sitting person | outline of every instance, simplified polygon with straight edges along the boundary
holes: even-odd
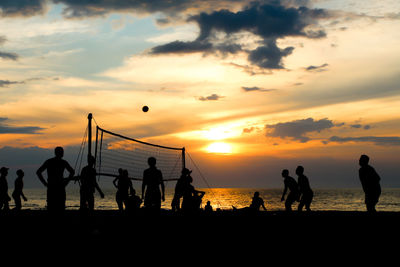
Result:
[[[252,209],[256,211],[259,211],[261,207],[266,211],[267,210],[264,204],[264,203],[263,199],[259,196],[259,192],[255,192],[253,197],[251,205],[250,204],[250,209]]]
[[[253,211],[257,212],[260,211],[261,206],[264,210],[265,211],[267,210],[264,204],[264,203],[263,199],[259,196],[259,192],[255,192],[253,198],[252,197],[252,202],[249,207],[239,208],[241,209],[239,209],[234,206],[232,206],[233,210],[238,211],[236,210],[245,211]]]
[[[133,189],[130,194],[127,201],[127,207],[126,207],[129,212],[135,212],[139,210],[140,208],[141,202],[142,204],[142,200],[137,194],[136,196],[136,191]]]
[[[205,207],[204,206],[204,211],[207,213],[212,213],[213,211],[213,209],[210,203],[210,201],[207,201],[207,203]]]

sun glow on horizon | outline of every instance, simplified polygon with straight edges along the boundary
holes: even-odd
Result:
[[[214,142],[207,146],[205,149],[208,153],[225,154],[232,154],[233,152],[232,146],[228,143],[222,142]]]

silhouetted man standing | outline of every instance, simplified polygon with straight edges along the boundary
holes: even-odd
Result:
[[[88,165],[84,167],[81,171],[80,180],[80,209],[85,210],[94,211],[94,195],[96,189],[103,199],[104,195],[98,184],[96,180],[96,174],[97,176],[96,169],[94,168],[95,158],[91,154],[88,158]]]
[[[129,192],[131,193],[134,191],[131,180],[130,180],[128,171],[126,170],[120,170],[122,171],[118,170],[120,174],[120,175],[115,178],[113,182],[114,185],[117,189],[116,196],[116,200],[119,210],[122,211],[124,210],[124,204],[126,209],[128,205],[127,204],[129,197]]]
[[[305,206],[307,211],[311,211],[310,207],[313,197],[313,192],[310,186],[308,178],[304,175],[304,169],[301,165],[296,168],[296,173],[298,176],[298,183],[300,195],[300,202],[298,206],[298,211],[302,212],[303,207]]]
[[[294,202],[299,200],[299,190],[298,185],[295,179],[290,176],[289,177],[289,172],[286,168],[282,172],[282,176],[284,179],[284,190],[280,201],[284,201],[287,190],[289,189],[289,193],[286,199],[285,203],[285,207],[286,211],[292,211],[291,207]]]
[[[165,188],[164,186],[162,172],[156,168],[156,158],[150,157],[148,161],[149,168],[145,170],[143,174],[142,193],[142,200],[144,198],[144,206],[147,208],[151,208],[156,210],[160,210],[161,206],[161,201],[165,201]],[[161,191],[159,190],[161,185]]]
[[[70,166],[68,162],[62,159],[64,155],[64,151],[62,147],[55,147],[55,157],[45,161],[42,166],[38,169],[36,173],[39,179],[47,188],[47,209],[50,211],[61,211],[65,210],[66,193],[65,188],[68,183],[74,175],[74,169]],[[69,173],[69,177],[66,179],[64,179],[64,174],[65,168]],[[47,182],[44,178],[42,174],[47,169]]]
[[[361,167],[359,170],[359,178],[361,182],[365,195],[365,201],[366,207],[368,212],[376,212],[375,206],[378,203],[381,192],[380,177],[372,166],[369,165],[369,157],[366,155],[362,155],[359,160],[359,164]]]

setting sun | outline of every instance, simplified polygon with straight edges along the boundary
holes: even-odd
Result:
[[[230,144],[222,142],[215,142],[206,147],[206,151],[209,153],[214,153],[227,154],[231,154],[232,152],[232,147]]]

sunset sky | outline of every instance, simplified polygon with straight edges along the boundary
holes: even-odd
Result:
[[[280,169],[288,168],[293,176],[296,165],[304,165],[312,186],[358,187],[358,159],[361,154],[369,154],[372,165],[381,173],[383,186],[400,186],[400,0],[284,0],[280,1],[196,0],[131,0],[127,1],[105,0],[36,0],[0,1],[0,165],[12,168],[12,177],[17,168],[25,168],[30,179],[36,179],[33,172],[41,161],[52,156],[52,149],[60,144],[71,151],[80,144],[87,123],[86,116],[90,111],[102,128],[131,137],[169,146],[185,147],[201,168],[212,186],[281,187]],[[150,106],[149,113],[141,112],[144,105]],[[69,155],[71,162],[76,155]]]

